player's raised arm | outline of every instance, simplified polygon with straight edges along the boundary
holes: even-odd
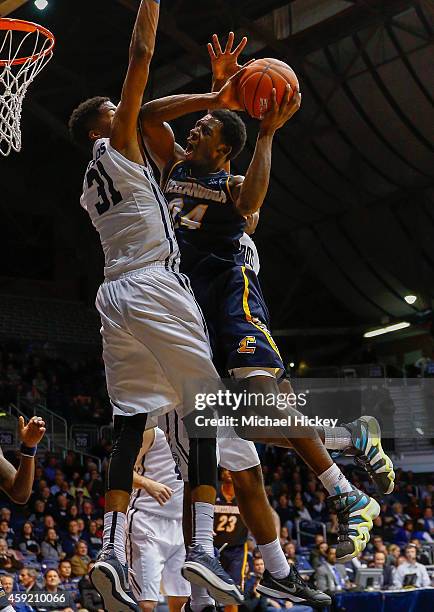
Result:
[[[129,64],[121,95],[121,100],[117,108],[113,121],[110,142],[112,146],[130,160],[136,162],[142,162],[137,139],[137,124],[144,92],[147,84],[150,64],[154,51],[156,34],[159,16],[159,0],[142,0],[140,5],[131,40],[129,56]]]
[[[298,90],[291,96],[291,87],[288,83],[286,92],[280,106],[276,102],[276,92],[273,88],[271,109],[266,114],[261,122],[254,154],[245,177],[234,177],[231,189],[235,205],[241,215],[249,215],[259,210],[265,199],[268,190],[271,167],[272,145],[275,132],[285,124],[298,110],[301,104],[301,96]]]
[[[168,122],[187,114],[205,110],[222,109],[239,110],[240,106],[237,94],[237,82],[244,68],[228,80],[218,92],[199,94],[184,94],[170,96],[148,102],[143,106],[140,117],[140,130],[147,150],[161,172],[176,161],[185,157],[185,152],[182,147],[175,142],[174,134]]]

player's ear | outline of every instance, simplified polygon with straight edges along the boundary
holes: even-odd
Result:
[[[222,143],[218,148],[218,152],[223,156],[225,156],[227,162],[228,160],[229,162],[231,151],[232,151],[232,147],[228,145]]]
[[[91,141],[95,141],[102,137],[100,131],[93,129],[88,131],[88,136]]]

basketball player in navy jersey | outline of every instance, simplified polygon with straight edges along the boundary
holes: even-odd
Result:
[[[267,194],[270,173],[273,136],[300,107],[300,92],[291,92],[289,84],[282,103],[279,107],[273,94],[272,107],[262,120],[254,154],[245,177],[232,175],[227,172],[228,163],[242,150],[246,138],[244,125],[237,115],[228,111],[212,111],[201,118],[190,132],[185,149],[176,143],[167,121],[198,110],[198,96],[173,96],[146,104],[142,111],[141,129],[145,145],[161,171],[163,188],[171,208],[182,253],[182,268],[190,278],[196,297],[204,312],[210,332],[214,358],[220,372],[228,371],[236,378],[247,379],[249,392],[265,394],[278,393],[277,378],[284,370],[278,349],[268,330],[268,312],[255,274],[239,263],[239,242],[245,223],[244,217],[259,210]],[[376,501],[353,487],[330,458],[317,432],[312,427],[296,431],[287,431],[282,434],[317,475],[331,496],[330,504],[337,512],[341,522],[343,534],[338,546],[338,555],[341,562],[351,558],[366,546],[373,521],[380,511]],[[258,504],[249,508],[245,495],[247,525],[269,550],[261,550],[266,564],[268,555],[270,571],[264,575],[262,590],[264,594],[282,597],[294,592],[296,576],[290,581],[283,571],[278,539],[262,539],[264,515]],[[375,458],[375,466],[387,493],[393,487],[393,470],[387,461],[375,431],[370,431],[367,424],[360,423],[359,452],[371,452],[369,459]],[[248,487],[240,487],[244,491],[256,491],[259,476],[256,469]],[[227,53],[228,46],[223,53],[219,47],[210,54],[216,69],[218,57]],[[311,597],[316,605],[327,605],[325,600],[319,601],[315,592]],[[345,429],[346,442],[352,443],[352,435]],[[237,497],[241,508],[243,495],[237,489]]]
[[[217,384],[218,375],[213,365],[203,320],[185,277],[179,273],[179,250],[164,198],[138,143],[137,124],[154,48],[159,14],[159,0],[141,0],[130,46],[129,63],[118,107],[107,98],[93,98],[82,103],[71,115],[70,130],[75,140],[92,149],[92,157],[85,174],[81,203],[99,234],[105,257],[105,281],[98,290],[96,302],[102,321],[103,350],[108,390],[114,414],[114,443],[108,467],[104,525],[103,548],[90,575],[91,580],[101,595],[108,612],[139,611],[129,587],[125,550],[126,513],[131,493],[133,468],[141,444],[144,430],[150,426],[148,417],[164,413],[183,401],[186,380],[206,380]],[[240,603],[244,597],[213,556],[212,535],[213,515],[217,476],[215,439],[204,440],[196,438],[190,442],[194,447],[190,462],[195,526],[194,541],[187,557],[196,569],[191,579],[201,580],[223,602]],[[235,87],[232,81],[219,92],[204,97],[198,109],[232,107]]]

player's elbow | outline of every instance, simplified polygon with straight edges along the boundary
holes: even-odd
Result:
[[[236,203],[236,207],[238,212],[243,216],[248,216],[256,212],[260,209],[261,205],[260,203],[247,199],[249,198],[240,197]]]
[[[31,491],[16,491],[12,489],[8,493],[8,495],[12,502],[19,505],[23,505],[27,503],[30,497],[30,495]]]
[[[146,64],[150,64],[153,56],[154,48],[145,41],[139,41],[135,40],[131,45],[130,50],[130,60],[141,63]]]

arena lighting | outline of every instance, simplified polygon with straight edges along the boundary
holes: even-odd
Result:
[[[40,10],[44,10],[48,5],[48,1],[46,0],[35,0],[34,5]]]
[[[410,305],[411,305],[415,303],[417,299],[417,296],[409,294],[411,295],[405,295],[404,300]]]
[[[294,362],[290,362],[289,365],[290,368],[294,368],[295,366]]]
[[[363,337],[368,338],[374,337],[380,335],[400,330],[409,327],[411,323],[406,322],[402,322],[394,324],[364,333]]]

